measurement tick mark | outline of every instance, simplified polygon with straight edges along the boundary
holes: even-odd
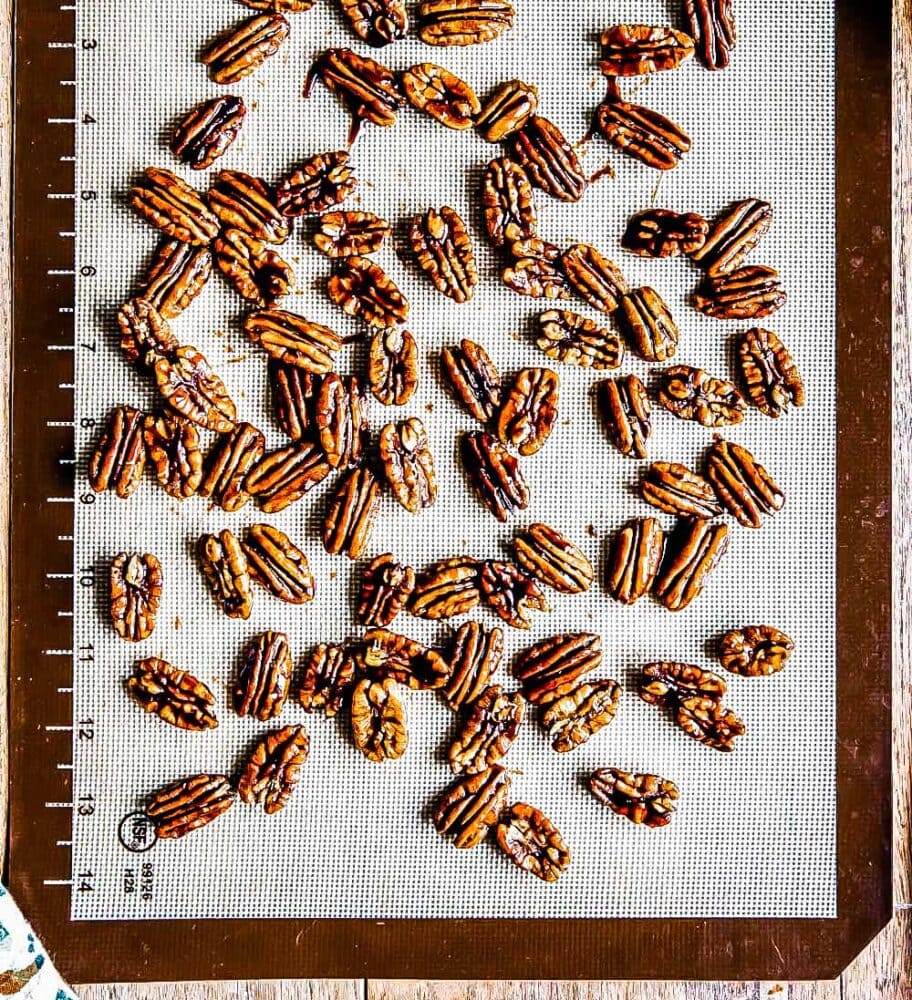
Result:
[[[56,842],[57,846],[66,847],[72,847],[72,841],[68,840],[59,840]]]
[[[75,273],[75,269],[48,269],[46,273],[51,276],[74,276],[76,272]]]
[[[77,119],[73,118],[54,118],[52,117],[47,119],[48,124],[75,124]]]
[[[73,503],[75,498],[71,497],[47,497],[47,502],[52,503]]]
[[[49,420],[45,422],[47,427],[75,427],[75,421]]]
[[[47,725],[44,727],[47,732],[59,732],[72,731],[73,727],[70,725]]]
[[[47,43],[49,48],[75,48],[76,46],[75,42],[68,42],[52,41]]]
[[[45,808],[66,808],[71,809],[73,806],[73,802],[72,801],[68,802],[45,802]]]
[[[47,194],[47,198],[53,200],[72,199],[76,199],[76,193],[70,193],[52,192]]]
[[[72,886],[74,883],[72,879],[52,880],[54,879],[45,879],[43,883],[46,886]]]
[[[42,651],[42,655],[53,656],[70,656],[74,653],[72,649],[46,649]]]
[[[51,579],[72,579],[74,574],[70,573],[46,573],[46,578]]]

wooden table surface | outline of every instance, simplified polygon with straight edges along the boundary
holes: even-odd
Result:
[[[912,718],[912,492],[908,488],[912,463],[912,266],[912,221],[902,226],[903,217],[912,220],[912,0],[893,0],[894,16],[894,305],[895,312],[894,449],[894,536],[896,540],[894,575],[894,728],[895,820],[894,921],[836,981],[815,983],[781,983],[449,982],[331,980],[82,986],[78,991],[83,1000],[320,1000],[601,1000],[759,1000],[768,996],[776,1000],[912,1000],[912,888],[910,884],[910,814]],[[0,364],[8,364],[10,318],[8,240],[10,97],[7,85],[0,88],[0,286]],[[9,80],[10,0],[0,0],[0,79]],[[0,521],[7,518],[6,474],[8,441],[0,434]],[[5,834],[6,746],[0,744],[0,838]],[[0,573],[0,607],[7,608],[6,573]],[[0,615],[0,649],[6,650],[6,615]],[[6,687],[0,683],[0,719],[6,716]],[[7,538],[0,532],[0,559],[5,567]],[[2,381],[0,405],[6,408],[7,381]]]

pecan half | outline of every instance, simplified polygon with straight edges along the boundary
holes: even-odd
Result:
[[[133,642],[141,641],[149,637],[154,630],[162,593],[163,577],[161,564],[154,554],[137,554],[119,553],[112,562],[109,573],[110,593],[110,613],[115,631],[123,639]]]
[[[507,805],[507,798],[511,781],[504,768],[498,764],[480,773],[459,778],[447,790],[439,801],[434,811],[433,818],[436,829],[443,835],[453,836],[455,847],[462,849],[475,847],[486,838]]]
[[[278,299],[288,294],[296,284],[294,272],[278,253],[268,247],[265,242],[238,229],[224,229],[213,245],[216,265],[242,298],[261,308],[273,307]]]
[[[280,13],[299,13],[309,11],[314,5],[317,0],[239,0],[243,5],[253,10],[272,11]]]
[[[646,502],[667,513],[706,519],[715,517],[722,513],[722,508],[712,484],[680,463],[656,462],[651,464],[641,484],[641,495]]]
[[[609,96],[597,107],[594,128],[610,144],[622,152],[656,169],[669,170],[677,166],[684,155],[690,150],[692,143],[687,133],[667,117],[645,106],[622,100],[616,84],[609,85]]]
[[[530,873],[545,882],[556,882],[569,867],[571,859],[570,850],[566,846],[558,829],[541,811],[523,803],[513,803],[502,815],[496,826],[497,842],[503,852],[522,870]]]
[[[585,633],[566,633],[544,639],[522,651],[514,661],[513,674],[521,683],[524,695],[530,702],[546,707],[569,693],[579,679],[599,666],[602,658],[600,635]]]
[[[674,358],[679,340],[679,331],[663,299],[651,287],[642,287],[633,290],[621,297],[615,317],[618,326],[634,352],[646,361],[663,362]]]
[[[485,432],[471,432],[463,435],[460,441],[460,456],[469,481],[483,505],[499,520],[504,522],[513,514],[528,507],[529,493],[517,459],[492,435]]]
[[[783,632],[768,625],[751,625],[724,633],[719,643],[718,658],[721,665],[729,672],[748,677],[768,676],[781,671],[794,650],[794,642]]]
[[[202,479],[203,456],[200,448],[199,435],[195,425],[180,416],[166,414],[158,417],[149,414],[145,419],[143,433],[148,458],[154,468],[159,483],[174,499],[182,499],[192,496],[197,490]]]
[[[244,506],[251,498],[245,487],[247,475],[263,456],[265,446],[264,435],[249,423],[240,423],[228,434],[219,439],[207,455],[203,477],[198,488],[199,496],[209,498],[226,512],[234,512]]]
[[[757,199],[752,198],[735,203],[714,221],[703,245],[698,249],[690,253],[691,259],[711,276],[718,276],[738,269],[769,229],[772,221],[772,205]]]
[[[238,794],[243,803],[261,805],[267,814],[273,814],[285,807],[300,779],[300,772],[307,759],[309,751],[309,736],[302,725],[286,727],[268,734],[259,742],[247,763],[238,783]]]
[[[614,680],[606,679],[589,683],[581,683],[559,699],[551,703],[542,716],[542,724],[548,731],[555,752],[569,752],[585,743],[593,736],[612,722],[616,714],[621,692],[620,685]]]
[[[89,460],[88,475],[90,485],[94,492],[99,493],[112,489],[120,499],[126,499],[133,494],[140,484],[144,470],[147,456],[143,433],[144,413],[132,407],[123,404],[113,410]]]
[[[278,716],[282,711],[288,694],[292,669],[292,662],[287,635],[279,632],[267,631],[255,637],[244,650],[242,664],[234,694],[234,708],[240,717],[252,716],[260,721],[267,721]]]
[[[434,562],[418,573],[408,606],[410,613],[418,617],[434,620],[444,619],[466,614],[473,610],[480,602],[480,566],[477,560],[464,556],[458,556]]]
[[[313,648],[306,661],[302,682],[297,695],[301,707],[307,712],[311,712],[323,710],[329,718],[338,714],[346,694],[353,685],[355,678],[355,670],[353,658],[347,650],[341,645],[322,643]]]
[[[212,256],[208,246],[193,246],[175,239],[162,241],[141,284],[141,296],[150,305],[155,308],[163,319],[174,318],[186,309],[202,290],[211,275]],[[162,353],[175,349],[178,345],[175,337],[169,336],[166,341],[168,347],[154,347]],[[121,347],[125,346],[122,338]]]
[[[203,102],[192,109],[180,122],[172,139],[171,148],[176,157],[196,170],[208,168],[219,158],[236,139],[246,113],[246,107],[242,98],[230,94]]]
[[[503,399],[497,417],[497,431],[500,441],[515,448],[524,456],[535,454],[543,447],[552,430],[558,416],[559,378],[555,372],[546,368],[524,368],[516,376],[509,390]]]
[[[341,0],[341,7],[353,31],[359,38],[372,47],[379,48],[406,37],[409,25],[406,9],[402,0]]]
[[[284,364],[304,369],[317,374],[324,374],[332,371],[336,355],[343,345],[342,337],[329,328],[312,322],[294,313],[279,309],[257,311],[247,316],[244,323],[245,334],[251,342],[263,348],[271,357]]]
[[[708,277],[694,294],[694,305],[697,310],[713,318],[742,320],[761,318],[772,314],[785,304],[788,295],[781,287],[778,272],[773,268],[761,265],[755,265],[737,269],[715,277]]]
[[[595,391],[597,408],[609,438],[617,449],[626,456],[641,459],[647,457],[647,442],[652,432],[651,407],[645,386],[637,376],[629,375],[596,383]]]
[[[437,46],[463,46],[488,42],[512,27],[515,14],[514,7],[506,0],[422,0],[418,7],[416,22],[419,38],[427,44]]]
[[[351,705],[351,718],[353,741],[360,752],[371,761],[378,763],[403,757],[408,745],[408,731],[404,706],[397,696],[396,682],[389,678],[379,681],[363,678],[354,686]]]
[[[380,499],[380,488],[376,478],[368,468],[360,467],[346,474],[331,496],[323,528],[323,544],[327,552],[334,555],[343,554],[354,560],[361,556],[369,540]]]
[[[619,268],[606,258],[594,247],[588,244],[575,244],[562,253],[561,266],[573,290],[594,308],[604,313],[612,313],[617,307],[620,297],[629,291],[629,286]]]
[[[176,668],[167,662],[155,656],[140,661],[135,665],[133,675],[127,681],[127,689],[144,711],[158,715],[163,721],[178,728],[194,731],[202,731],[217,727],[218,723],[213,711],[215,699],[208,687],[188,672]]]
[[[733,517],[746,527],[757,528],[761,526],[761,514],[770,515],[783,508],[786,496],[767,471],[746,448],[717,437],[708,452],[706,460],[706,473],[724,506]]]
[[[558,592],[570,594],[583,592],[589,589],[594,579],[594,570],[591,562],[582,551],[555,529],[543,523],[534,523],[514,538],[513,547],[517,562],[521,567],[540,581]]]
[[[250,577],[279,599],[287,603],[298,605],[305,604],[313,599],[315,590],[314,580],[306,555],[292,543],[286,534],[275,527],[267,524],[255,524],[250,526],[242,546],[247,558]]]
[[[621,244],[624,249],[639,256],[657,258],[668,258],[691,254],[701,248],[705,242],[709,229],[709,223],[700,215],[693,213],[679,213],[662,209],[650,209],[631,216]]]
[[[488,142],[496,143],[504,140],[524,126],[536,112],[538,107],[538,88],[515,79],[501,84],[487,97],[476,118],[475,127],[480,136]]]
[[[357,614],[359,622],[364,625],[385,627],[391,624],[406,605],[414,589],[416,578],[414,568],[396,562],[389,552],[377,557],[365,567],[361,581],[361,588]]]
[[[436,474],[425,427],[418,418],[411,418],[402,422],[386,424],[379,434],[379,453],[387,483],[397,501],[410,513],[416,513],[434,504],[437,494]]]
[[[534,115],[510,139],[511,155],[526,171],[531,182],[555,198],[566,201],[578,201],[588,186],[588,182],[575,151],[555,124],[540,116]]]
[[[491,419],[499,406],[501,393],[500,373],[482,346],[468,339],[463,339],[458,347],[446,347],[441,353],[441,368],[446,381],[458,402],[474,417],[482,423]]]
[[[224,613],[230,617],[248,619],[252,610],[251,584],[246,556],[238,540],[230,530],[224,528],[218,535],[204,534],[198,539],[197,556],[214,598]]]
[[[154,823],[157,836],[162,839],[176,839],[204,826],[216,819],[235,804],[237,796],[227,777],[213,774],[200,774],[182,780],[160,789],[149,798],[144,811]]]
[[[478,280],[478,275],[470,238],[464,222],[452,208],[445,206],[439,210],[431,209],[413,219],[409,232],[410,244],[420,267],[429,277],[438,291],[461,304],[471,299]]]
[[[314,428],[314,405],[322,384],[322,377],[293,365],[283,364],[271,358],[268,368],[272,399],[276,419],[282,431],[295,441],[302,441]]]
[[[372,336],[369,348],[368,371],[369,386],[374,397],[384,405],[403,405],[411,399],[418,385],[418,356],[417,345],[411,333],[403,329],[377,330]]]
[[[674,782],[656,775],[632,773],[615,768],[602,768],[593,772],[590,777],[589,787],[595,797],[613,811],[634,823],[654,828],[663,827],[669,823],[676,808],[675,803],[679,797],[679,791]]]
[[[371,628],[363,635],[363,646],[355,655],[356,666],[364,673],[371,676],[387,677],[415,689],[435,689],[443,686],[449,675],[449,664],[439,652],[409,637],[395,633],[383,628]]]
[[[732,0],[685,0],[685,13],[688,20],[689,31],[694,40],[698,57],[705,67],[711,70],[726,69],[730,60],[730,53],[736,42],[736,30],[732,7]]]
[[[803,381],[788,350],[775,333],[755,327],[743,334],[738,341],[738,362],[749,402],[767,416],[778,419],[790,406],[803,407],[805,396]]]
[[[270,12],[246,20],[223,34],[204,52],[200,60],[209,67],[209,75],[213,82],[220,84],[236,83],[253,72],[277,51],[288,35],[291,26],[280,13]]]
[[[608,28],[601,34],[601,72],[608,77],[621,77],[654,73],[674,69],[694,53],[694,42],[687,34],[669,27],[638,24],[619,24]]]
[[[682,698],[678,706],[675,718],[676,725],[694,739],[717,750],[730,752],[735,749],[735,739],[746,732],[746,727],[738,715],[714,699],[697,696]]]
[[[720,702],[727,692],[727,685],[724,679],[717,674],[689,664],[671,661],[659,661],[645,665],[643,669],[639,692],[642,700],[648,703],[672,708],[676,708],[682,699],[695,696]]]
[[[663,369],[658,375],[657,400],[666,409],[681,419],[694,420],[708,427],[738,424],[742,421],[747,405],[734,384],[726,380],[714,378],[702,369],[681,365]]]
[[[361,318],[371,326],[382,330],[404,323],[408,317],[409,305],[403,294],[381,267],[365,257],[353,256],[339,261],[336,270],[329,278],[327,288],[330,299],[348,315]]]
[[[506,157],[493,160],[486,167],[483,179],[482,194],[485,228],[489,240],[497,249],[518,240],[531,238],[536,235],[537,219],[529,176],[524,168]]]
[[[220,433],[230,432],[235,427],[236,409],[221,378],[212,370],[204,356],[191,346],[181,346],[171,355],[158,358],[154,365],[154,374],[159,391],[169,406],[175,411],[189,420],[210,430]]]
[[[717,524],[697,519],[683,520],[669,540],[659,572],[655,579],[652,590],[656,599],[671,611],[679,611],[685,608],[702,593],[708,577],[728,548],[728,528],[723,524]]]
[[[319,214],[339,204],[351,195],[357,186],[357,178],[351,165],[349,153],[345,151],[323,152],[307,159],[295,170],[281,180],[276,193],[277,207],[284,217],[296,217]]]
[[[508,253],[514,260],[518,261],[529,258],[558,266],[560,265],[563,252],[560,247],[537,236],[521,239],[510,242],[507,247]]]
[[[513,628],[527,629],[531,626],[530,611],[547,612],[551,610],[546,598],[535,580],[510,563],[491,560],[483,563],[479,579],[479,586],[482,602]]]
[[[274,190],[261,179],[239,171],[222,170],[216,176],[210,188],[208,200],[212,210],[225,227],[240,230],[255,238],[274,244],[285,243],[290,231],[289,223],[279,211]]]
[[[351,467],[361,461],[368,437],[367,402],[356,376],[341,376],[331,371],[322,381],[314,406],[314,426],[320,446],[329,465],[335,469]]]
[[[586,317],[567,310],[550,310],[540,314],[536,320],[539,333],[535,343],[548,357],[566,363],[599,370],[619,368],[624,356],[624,345],[620,338]]]
[[[518,294],[533,298],[566,299],[570,297],[569,283],[562,269],[538,258],[519,258],[503,270],[502,279],[505,285]]]
[[[471,621],[463,624],[455,634],[449,658],[450,674],[441,692],[449,707],[454,711],[471,704],[480,696],[499,667],[503,653],[503,631],[497,627],[487,630],[477,622]]]
[[[606,562],[606,589],[612,598],[625,604],[633,604],[650,590],[657,575],[664,550],[665,536],[660,524],[655,518],[643,518],[630,521],[615,534],[611,541]]]
[[[474,702],[468,717],[451,745],[448,754],[451,770],[457,774],[463,773],[476,774],[501,761],[509,750],[518,735],[519,729],[524,717],[525,702],[520,693],[506,694],[500,686],[495,685],[487,688]]]
[[[301,441],[264,455],[249,472],[245,485],[248,493],[257,499],[262,509],[268,513],[275,513],[299,500],[320,483],[331,473],[331,467],[319,447],[308,441]]]
[[[470,85],[445,68],[432,63],[422,63],[411,67],[402,73],[402,87],[407,99],[413,107],[426,113],[446,127],[456,130],[465,130],[471,128],[480,110],[478,98]]]
[[[205,204],[197,191],[171,171],[162,168],[148,167],[130,192],[130,203],[137,213],[153,226],[178,241],[195,245],[206,245],[218,235],[219,225],[218,220]]]
[[[319,217],[318,228],[313,237],[314,244],[320,251],[332,259],[354,256],[368,255],[377,252],[391,232],[390,224],[373,213],[362,211],[336,211],[325,213]]]

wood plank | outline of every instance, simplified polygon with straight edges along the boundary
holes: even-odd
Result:
[[[364,993],[363,980],[303,980],[299,981],[249,981],[172,984],[131,984],[82,986],[77,988],[81,1000],[362,1000]]]

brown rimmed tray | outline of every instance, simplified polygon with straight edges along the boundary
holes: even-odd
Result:
[[[56,885],[67,862],[72,797],[65,763],[73,735],[69,701],[59,691],[69,683],[70,662],[45,653],[73,646],[69,620],[56,614],[67,607],[72,578],[72,403],[64,387],[72,382],[73,290],[71,231],[75,193],[68,158],[72,153],[72,95],[57,82],[73,78],[73,46],[92,42],[73,38],[73,11],[47,0],[23,0],[16,10],[12,542],[11,582],[10,719],[11,762],[9,868],[11,886],[63,972],[74,980],[319,977],[620,979],[643,977],[753,979],[833,977],[885,923],[890,916],[890,417],[890,12],[847,2],[838,5],[837,131],[838,503],[838,918],[831,920],[492,920],[416,921],[322,920],[73,923],[69,919],[69,887]]]

